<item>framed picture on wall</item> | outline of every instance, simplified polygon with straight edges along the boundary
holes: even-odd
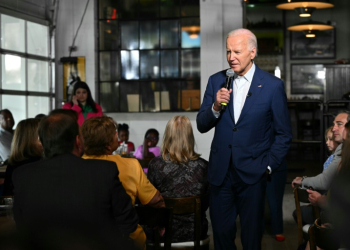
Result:
[[[291,55],[291,59],[330,59],[335,58],[336,51],[335,40],[335,30],[317,31],[316,36],[312,38],[307,38],[304,32],[299,32],[291,31],[290,38],[291,38],[290,45],[291,46],[290,51]]]
[[[291,94],[323,94],[325,85],[325,69],[323,64],[291,64]]]

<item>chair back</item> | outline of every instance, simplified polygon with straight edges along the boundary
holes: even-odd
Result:
[[[298,245],[302,244],[304,238],[308,239],[308,234],[304,235],[302,228],[303,228],[302,222],[302,218],[300,205],[301,201],[303,203],[310,203],[310,201],[308,199],[308,193],[305,189],[298,187],[297,186],[294,190],[294,194],[296,210],[297,221],[298,231]],[[315,206],[312,206],[313,212],[313,217],[315,221],[319,216],[319,208]]]
[[[335,250],[339,249],[339,244],[332,237],[332,229],[321,224],[323,223],[319,217],[318,219],[316,219],[314,224],[310,226],[309,230],[310,250],[316,250],[317,248],[318,247],[325,250]]]
[[[147,206],[135,206],[135,208],[139,218],[139,225],[146,225],[153,229],[154,233],[154,246],[153,244],[155,250],[161,249],[160,236],[158,228],[165,228],[165,235],[164,250],[171,250],[172,232],[172,224],[173,210],[170,208],[155,208]]]
[[[201,222],[202,218],[201,217],[202,215],[201,210],[202,202],[209,200],[209,194],[205,194],[207,195],[190,197],[180,198],[170,198],[164,197],[164,202],[165,200],[166,207],[169,207],[173,209],[173,214],[177,215],[181,215],[194,213],[194,232],[195,236],[194,245],[194,249],[199,250],[201,247],[200,243],[201,239]],[[178,247],[175,249],[179,249]],[[184,247],[184,249],[186,248],[188,247]]]

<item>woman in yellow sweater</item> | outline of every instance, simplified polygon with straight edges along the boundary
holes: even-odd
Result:
[[[143,171],[137,159],[128,158],[124,158],[119,155],[112,155],[112,152],[116,150],[119,146],[118,139],[117,124],[111,117],[94,117],[84,122],[81,128],[81,132],[84,143],[84,153],[83,158],[88,159],[95,159],[106,160],[115,162],[119,172],[119,178],[123,185],[127,193],[131,198],[132,205],[135,205],[135,199],[138,198],[143,205],[149,205],[155,207],[164,207],[164,201],[158,190],[150,183]],[[141,226],[139,224],[136,231],[129,236],[136,242],[136,246],[141,249],[146,249],[146,236]]]

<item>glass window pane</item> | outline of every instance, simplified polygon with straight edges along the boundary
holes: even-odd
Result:
[[[164,50],[162,51],[161,52],[161,77],[164,78],[177,78],[179,75],[179,64],[178,51],[174,50]]]
[[[160,100],[159,83],[157,82],[140,82],[140,91],[142,104],[141,102],[141,111],[146,112],[152,112],[159,111],[160,109]]]
[[[181,24],[181,32],[182,30],[181,36],[182,40],[181,43],[181,47],[184,48],[199,48],[200,46],[200,33],[199,18],[185,18],[187,19],[182,19]]]
[[[181,0],[181,15],[184,16],[199,16],[199,9],[200,3],[199,5],[199,0]]]
[[[146,1],[140,1],[140,9],[139,7],[140,13],[140,18],[143,19],[152,19],[159,18],[159,7],[158,0],[148,0]]]
[[[48,62],[29,59],[28,60],[28,90],[30,91],[49,92],[49,87],[48,66]]]
[[[33,118],[37,115],[39,114],[43,114],[47,115],[48,114],[50,110],[50,106],[49,101],[50,103],[50,98],[48,97],[32,96],[28,96],[28,118]]]
[[[100,52],[100,80],[103,81],[107,81],[116,80],[120,78],[120,63],[119,52]]]
[[[26,66],[25,65],[25,59],[18,56],[8,55],[1,55],[2,61],[2,87],[3,89],[14,90],[25,90],[26,86],[25,79],[25,70]]]
[[[105,20],[99,22],[100,26],[100,31],[99,29],[100,36],[100,40],[99,49],[102,50],[115,50],[120,49],[120,35],[118,25],[118,21],[112,20]]]
[[[9,109],[11,112],[14,118],[15,123],[15,127],[18,123],[18,122],[24,119],[26,119],[26,97],[24,96],[10,95],[2,95],[2,109]]]
[[[161,87],[161,110],[164,110],[177,111],[181,110],[180,96],[181,92],[181,87],[182,83],[179,81],[173,81],[169,80],[171,81],[162,82]]]
[[[130,50],[137,49],[138,49],[139,45],[138,40],[139,39],[138,34],[138,22],[134,21],[130,22],[121,22],[121,43],[122,41],[121,48],[124,49]]]
[[[157,21],[146,21],[140,23],[140,49],[154,49],[159,48],[159,22]]]
[[[121,51],[121,55],[122,73],[122,78],[127,79],[139,79],[139,51],[137,50],[133,50],[135,51]]]
[[[140,98],[139,87],[139,83],[131,82],[121,82],[120,85],[120,94],[121,92],[120,99],[120,111],[123,112],[139,112],[140,110]]]
[[[177,20],[163,20],[165,21],[161,21],[161,48],[177,48],[179,44],[179,21]]]
[[[27,21],[27,39],[28,53],[47,57],[48,55],[48,42],[49,40],[48,27],[43,25]]]
[[[108,82],[103,82],[101,83],[100,84],[100,104],[103,110],[103,112],[119,112],[120,110],[120,103],[119,105],[120,100],[119,93],[119,82],[112,82],[114,83]]]
[[[183,78],[199,78],[200,76],[200,51],[198,50],[183,50],[182,53],[182,57],[181,66],[182,74],[181,74]]]
[[[99,0],[99,19],[119,19],[123,18],[124,19],[129,18],[129,19],[133,18],[137,18],[138,12],[138,0]]]
[[[159,51],[155,51],[154,50],[150,51],[141,51],[140,54],[140,64],[141,78],[145,79],[154,78],[159,78]]]
[[[160,1],[160,16],[163,17],[178,17],[180,13],[180,7],[179,9],[180,0],[167,0],[165,1]]]
[[[24,20],[23,20],[13,17],[1,14],[1,48],[15,51],[24,52],[25,52],[25,31],[24,27],[25,23]]]

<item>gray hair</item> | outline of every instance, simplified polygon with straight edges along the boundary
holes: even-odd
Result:
[[[257,39],[255,35],[249,30],[247,29],[242,28],[234,30],[233,30],[228,33],[227,38],[230,37],[232,37],[240,35],[244,35],[248,36],[248,49],[251,51],[255,46],[256,50],[258,50]]]
[[[347,114],[347,122],[350,122],[350,111],[348,110],[341,110],[337,112],[336,116],[338,116],[340,114]]]

